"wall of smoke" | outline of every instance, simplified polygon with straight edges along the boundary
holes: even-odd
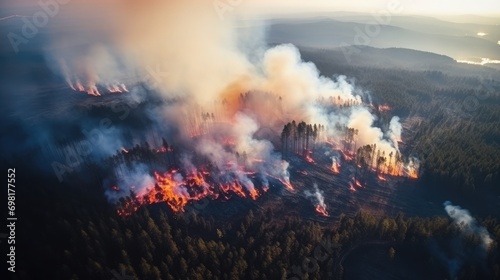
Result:
[[[357,105],[341,110],[324,104],[329,98],[339,105],[348,102],[359,104],[368,99],[366,94],[345,77],[339,76],[334,79],[322,76],[314,64],[302,61],[298,49],[291,45],[281,45],[266,50],[262,29],[256,27],[240,29],[245,25],[245,4],[223,17],[214,9],[212,1],[96,1],[73,0],[62,6],[58,15],[52,18],[45,31],[49,43],[43,46],[47,61],[53,70],[72,86],[77,82],[87,88],[118,83],[133,83],[150,74],[150,70],[158,69],[163,73],[169,73],[154,82],[158,85],[155,91],[161,98],[178,100],[157,110],[151,115],[158,125],[168,126],[170,131],[177,131],[175,138],[191,144],[192,149],[202,154],[209,154],[215,165],[232,158],[231,154],[222,146],[219,135],[223,134],[235,141],[235,151],[252,152],[252,157],[276,162],[277,158],[269,141],[255,139],[254,133],[264,126],[279,133],[284,123],[293,120],[327,125],[329,137],[338,139],[340,134],[333,124],[358,128],[358,145],[374,144],[386,154],[397,151],[397,141],[401,136],[401,126],[397,117],[393,118],[387,131],[374,126],[375,117],[366,106]],[[208,132],[204,130],[193,131],[193,126],[200,126],[199,116],[203,112],[214,113],[216,122],[234,124],[229,130],[222,125],[213,125]],[[242,104],[240,93],[254,91]],[[193,140],[191,136],[203,133],[202,139]],[[251,50],[245,42],[253,42]],[[251,166],[253,170],[262,166]],[[221,151],[216,156],[213,151]]]

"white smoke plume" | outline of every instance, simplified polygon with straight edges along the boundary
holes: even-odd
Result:
[[[113,189],[106,190],[105,194],[108,199],[112,202],[116,202],[122,197],[128,196],[133,192],[136,196],[140,196],[146,194],[150,188],[154,187],[155,179],[149,175],[149,167],[143,164],[133,164],[132,166],[128,166],[125,164],[120,164],[115,170],[115,176],[120,179],[114,187],[113,185]]]
[[[493,241],[487,229],[478,225],[476,219],[472,217],[469,211],[460,207],[461,206],[452,205],[450,201],[446,201],[443,205],[448,215],[453,221],[455,225],[459,227],[461,233],[467,236],[476,236],[480,238],[482,247],[486,250],[489,248]]]
[[[341,135],[333,123],[358,129],[357,146],[374,144],[387,155],[398,150],[397,142],[402,131],[398,118],[393,118],[388,132],[374,126],[375,117],[363,103],[366,95],[344,76],[332,78],[324,77],[313,63],[303,61],[297,48],[289,44],[277,46],[264,51],[266,44],[257,40],[252,47],[258,51],[251,51],[242,43],[261,38],[261,32],[240,31],[237,20],[229,18],[221,20],[211,1],[162,1],[158,0],[134,1],[73,0],[65,4],[47,26],[49,44],[44,47],[48,62],[70,87],[94,95],[102,95],[104,89],[109,92],[129,90],[134,93],[142,83],[154,84],[154,92],[166,102],[154,117],[158,126],[164,126],[166,131],[176,131],[169,137],[207,159],[221,174],[217,174],[223,181],[235,178],[252,194],[256,188],[246,172],[259,172],[263,185],[267,185],[264,173],[289,183],[287,163],[282,161],[270,141],[261,139],[255,135],[265,127],[278,133],[284,124],[292,120],[327,125],[327,137],[339,142]],[[188,156],[181,160],[186,172],[192,172],[195,168]],[[326,210],[322,195],[315,185],[317,204]],[[136,176],[128,177],[136,185]]]
[[[305,190],[304,193],[306,197],[311,198],[316,207],[316,211],[321,213],[326,216],[328,216],[327,207],[325,203],[324,198],[323,192],[319,189],[316,183],[312,186],[314,187],[314,192],[308,191],[310,190]]]
[[[444,208],[448,215],[452,219],[453,224],[457,226],[460,232],[460,236],[443,241],[445,244],[439,244],[437,240],[431,239],[429,244],[429,248],[433,255],[447,267],[450,279],[457,279],[458,274],[465,263],[473,263],[476,265],[485,261],[487,253],[493,241],[485,228],[478,225],[476,219],[472,217],[469,211],[453,204],[449,200],[443,203]],[[470,248],[465,241],[467,237],[471,237],[472,236],[477,237],[480,242],[480,247]]]
[[[251,53],[240,43],[262,38],[260,31],[242,30],[238,28],[239,22],[230,18],[221,19],[210,1],[163,1],[151,0],[146,3],[138,1],[121,1],[73,0],[65,5],[46,28],[52,32],[46,51],[48,60],[56,71],[73,87],[83,86],[85,90],[94,95],[102,94],[98,88],[123,89],[122,83],[132,82],[143,77],[158,86],[158,93],[165,98],[182,98],[182,103],[165,109],[165,117],[171,122],[178,122],[180,126],[188,126],[185,116],[200,107],[207,112],[219,112],[217,118],[233,119],[237,112],[244,110],[239,102],[241,93],[248,91],[270,93],[247,99],[245,105],[259,125],[265,122],[278,128],[292,119],[325,124],[333,120],[360,130],[359,145],[375,143],[388,154],[393,146],[385,143],[384,134],[379,128],[372,127],[374,117],[365,107],[353,107],[350,113],[334,113],[325,111],[318,104],[361,104],[364,94],[343,76],[332,79],[322,76],[313,63],[302,61],[299,51],[292,45],[277,46],[264,52],[265,44],[256,40],[258,53]],[[391,127],[397,127],[398,119],[392,119]],[[246,14],[243,9],[238,11],[239,16]],[[330,127],[331,136],[336,135],[334,129]],[[183,136],[191,136],[189,132]]]
[[[400,122],[400,118],[398,116],[394,116],[391,120],[389,125],[389,129],[387,132],[388,137],[392,140],[392,142],[395,148],[398,149],[398,144],[401,140],[402,126]]]

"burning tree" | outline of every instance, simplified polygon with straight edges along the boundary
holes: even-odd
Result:
[[[360,176],[365,176],[369,172],[373,172],[378,175],[385,174],[395,176],[405,176],[414,179],[418,178],[418,173],[419,165],[417,160],[410,157],[407,160],[405,165],[399,151],[391,151],[388,158],[385,154],[385,151],[382,151],[374,145],[365,145],[357,149],[355,162],[360,171]],[[376,150],[376,157],[373,157],[375,153]]]

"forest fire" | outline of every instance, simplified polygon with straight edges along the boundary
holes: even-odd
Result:
[[[405,170],[408,177],[408,178],[413,179],[417,179],[419,178],[420,164],[419,160],[417,158],[411,157],[408,164],[405,166]]]
[[[124,84],[117,84],[109,86],[108,85],[107,89],[109,93],[121,93],[128,92],[128,90]]]
[[[312,151],[307,151],[306,154],[305,159],[307,162],[315,164],[315,162],[313,158],[311,157]]]
[[[353,155],[349,154],[349,152],[348,151],[340,150],[341,151],[343,156],[346,161],[352,161],[354,157]]]
[[[70,85],[71,89],[75,91],[79,91],[84,92],[85,90],[82,84],[78,81],[77,81],[75,85],[72,85],[70,82],[69,87]]]
[[[408,173],[408,177],[411,179],[416,179],[420,178],[418,176],[417,170],[415,169],[410,169]]]
[[[70,88],[75,91],[81,92],[85,92],[89,95],[96,96],[101,96],[101,94],[95,85],[90,85],[86,88],[82,85],[80,81],[76,81],[74,85],[69,81],[68,81]]]
[[[151,177],[147,165],[131,163],[131,168],[126,166],[117,167],[114,181],[119,182],[110,187],[107,197],[121,197],[126,199],[117,201],[117,212],[124,217],[142,206],[160,203],[166,203],[173,212],[183,212],[187,204],[207,198],[215,200],[221,198],[225,200],[229,199],[233,196],[255,200],[270,189],[268,178],[273,178],[282,183],[284,187],[290,191],[294,190],[286,171],[286,165],[281,164],[274,166],[262,159],[253,160],[248,158],[249,167],[242,162],[238,163],[232,160],[228,160],[216,166],[204,163],[198,169],[190,158],[183,157],[179,159],[181,166],[172,166],[165,172],[153,171]],[[120,153],[121,157],[137,160],[137,156],[146,152],[139,147],[131,149],[126,153]],[[172,148],[164,150],[165,155],[158,155],[158,151],[163,149],[150,149],[152,155],[170,160]],[[260,171],[249,170],[252,166]],[[259,166],[263,165],[268,166],[266,170]]]
[[[156,150],[157,153],[165,153],[169,150],[163,146]]]
[[[418,168],[409,168],[398,147],[402,131],[399,118],[394,116],[387,125],[387,113],[382,119],[377,112],[390,112],[391,106],[383,103],[373,105],[367,89],[360,88],[351,82],[352,78],[340,74],[328,79],[312,62],[303,60],[299,49],[290,44],[277,45],[257,53],[248,53],[239,47],[239,31],[227,20],[227,26],[216,19],[212,22],[212,11],[193,24],[184,18],[174,18],[180,22],[164,22],[165,18],[147,17],[140,19],[150,23],[153,32],[136,34],[135,28],[130,28],[130,18],[111,29],[121,36],[109,36],[110,40],[89,40],[68,49],[65,53],[52,52],[55,67],[73,90],[97,96],[104,92],[117,93],[130,91],[134,97],[142,102],[147,112],[147,123],[155,124],[153,129],[175,140],[176,153],[169,153],[169,146],[155,150],[158,158],[167,154],[169,165],[154,165],[150,159],[140,162],[146,165],[137,177],[146,180],[153,195],[148,199],[167,200],[172,208],[179,209],[198,195],[207,196],[226,190],[241,196],[257,198],[260,190],[255,189],[252,179],[267,187],[266,177],[277,178],[289,191],[295,191],[288,175],[289,166],[296,154],[312,165],[321,160],[315,149],[325,142],[333,143],[337,158],[329,169],[335,174],[340,174],[342,161],[348,162],[364,175],[373,170],[377,174],[418,178]],[[179,172],[151,176],[155,170],[164,170],[159,166],[179,168]],[[151,62],[165,68],[151,76]],[[117,126],[117,137],[130,138],[129,132],[123,131]],[[130,181],[139,186],[136,178],[125,178],[119,190]],[[179,26],[185,27],[187,36],[176,36]],[[147,49],[120,46],[135,46],[139,40]],[[207,66],[202,75],[192,69],[199,69],[200,65]],[[222,36],[206,36],[205,31],[211,31]],[[199,162],[208,167],[211,174],[199,167]],[[190,158],[202,159],[197,163],[181,159]],[[122,147],[121,155],[133,153]],[[108,156],[121,148],[114,146]],[[115,201],[119,199],[116,194],[110,200]],[[144,154],[135,154],[135,159],[140,158]],[[194,50],[179,53],[179,49]],[[127,86],[119,81],[126,81]]]
[[[384,177],[380,175],[377,177],[379,181],[383,181],[383,182],[387,181],[387,178]]]
[[[92,96],[102,96],[101,92],[97,89],[97,84],[93,83],[90,83],[86,86],[83,85],[80,81],[81,80],[77,80],[73,83],[70,79],[67,79],[68,86],[74,91],[80,92],[84,92]],[[129,92],[129,91],[125,84],[121,83],[116,83],[118,84],[110,84],[107,86],[100,87],[109,93],[122,93]]]
[[[363,185],[361,184],[359,180],[355,179],[354,180],[354,184],[356,187],[363,188]]]
[[[387,112],[391,110],[391,107],[389,105],[385,104],[381,105],[378,106],[378,111],[381,112]]]
[[[287,189],[290,191],[294,191],[295,190],[293,186],[290,182],[289,179],[279,179],[277,178],[286,188]]]
[[[135,211],[142,205],[148,205],[162,202],[166,203],[173,212],[183,212],[186,205],[192,201],[199,201],[205,198],[216,199],[221,195],[228,199],[231,195],[236,195],[243,198],[249,197],[255,201],[260,195],[256,188],[250,188],[246,187],[236,179],[231,181],[216,183],[208,183],[207,180],[213,181],[213,179],[209,172],[195,172],[189,175],[185,178],[176,170],[174,169],[162,174],[158,172],[154,172],[154,182],[145,188],[145,193],[136,194],[132,199],[134,203],[128,201],[117,210],[118,214],[126,216]],[[268,186],[263,186],[261,190],[263,194],[269,189]],[[120,189],[116,186],[112,186],[112,190],[117,191]]]
[[[343,161],[349,162],[363,176],[369,171],[378,174],[416,178],[418,168],[410,168],[399,152],[398,142],[401,138],[401,127],[398,117],[393,117],[388,125],[375,122],[377,116],[367,102],[369,98],[360,90],[356,90],[347,77],[339,76],[332,79],[323,77],[313,65],[302,60],[299,50],[291,45],[280,45],[267,50],[258,63],[249,68],[246,56],[237,52],[217,62],[224,69],[236,69],[234,74],[229,77],[219,74],[227,72],[214,69],[205,79],[187,69],[199,67],[199,61],[205,61],[202,53],[194,65],[184,63],[169,65],[171,75],[150,91],[141,82],[137,85],[131,84],[131,92],[141,92],[145,97],[156,95],[161,102],[151,105],[149,117],[157,130],[173,140],[176,147],[175,153],[171,152],[172,146],[168,145],[152,150],[155,156],[141,161],[147,152],[136,153],[121,147],[121,156],[130,156],[130,161],[112,161],[117,165],[139,161],[143,166],[131,173],[128,166],[116,171],[112,180],[120,181],[119,190],[110,195],[110,200],[116,203],[119,199],[129,195],[127,186],[136,186],[134,199],[140,201],[139,205],[164,202],[175,212],[182,211],[188,203],[207,197],[212,198],[235,196],[256,199],[269,188],[268,178],[276,178],[288,191],[297,192],[289,179],[288,164],[315,163],[323,159],[316,149],[326,143],[331,143],[332,149],[326,157],[333,157],[331,166],[325,165],[334,174],[340,174]],[[108,80],[94,69],[86,69],[86,79],[80,80],[83,76],[77,68],[71,69],[61,66],[67,81],[72,89],[96,96],[101,95],[100,90],[112,93],[128,92],[127,86],[114,82],[122,79],[119,71]],[[320,190],[310,194],[314,198],[316,211],[324,216],[328,215]],[[352,182],[352,188],[363,188],[359,180]],[[379,105],[379,111],[390,111],[389,105]],[[177,170],[164,173],[156,171],[170,168]],[[161,165],[156,159],[162,159],[168,165]],[[293,161],[298,155],[305,161]],[[165,53],[163,49],[156,54],[160,57]],[[150,65],[132,65],[139,68]],[[127,178],[118,178],[125,173]],[[307,167],[302,174],[306,177]],[[366,178],[358,177],[363,183]],[[227,61],[231,57],[239,59]],[[175,77],[180,80],[168,80]],[[135,208],[137,203],[129,206]],[[220,57],[218,52],[213,56]]]
[[[323,216],[329,216],[329,215],[323,194],[323,192],[318,188],[317,183],[313,185],[314,192],[312,192],[308,190],[304,191],[305,197],[310,198],[315,205],[315,212]]]
[[[318,205],[315,207],[315,211],[319,214],[323,216],[328,217],[329,215],[329,214],[326,209],[326,207],[325,209],[322,205]]]
[[[337,159],[333,157],[332,158],[332,162],[331,169],[334,174],[339,174],[340,172],[340,165]]]
[[[360,181],[354,178],[351,178],[353,179],[349,181],[349,190],[353,192],[356,192],[357,190],[357,188],[363,188],[363,185],[359,182]]]

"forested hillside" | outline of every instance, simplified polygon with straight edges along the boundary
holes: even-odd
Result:
[[[500,104],[500,85],[498,71],[491,69],[478,71],[474,66],[467,75],[451,74],[452,73],[465,73],[461,64],[449,64],[446,72],[426,70],[424,66],[415,71],[410,67],[385,68],[368,63],[360,67],[354,64],[348,64],[338,59],[343,53],[339,50],[335,51],[306,49],[302,51],[304,60],[314,62],[324,76],[341,75],[356,77],[355,82],[369,93],[374,104],[388,104],[392,109],[392,113],[407,119],[403,136],[403,149],[406,154],[413,154],[423,160],[424,182],[432,182],[442,187],[469,192],[477,190],[491,190],[500,191]],[[388,118],[383,114],[379,114],[380,119]],[[399,66],[405,62],[400,60]],[[484,71],[490,74],[485,75]]]

